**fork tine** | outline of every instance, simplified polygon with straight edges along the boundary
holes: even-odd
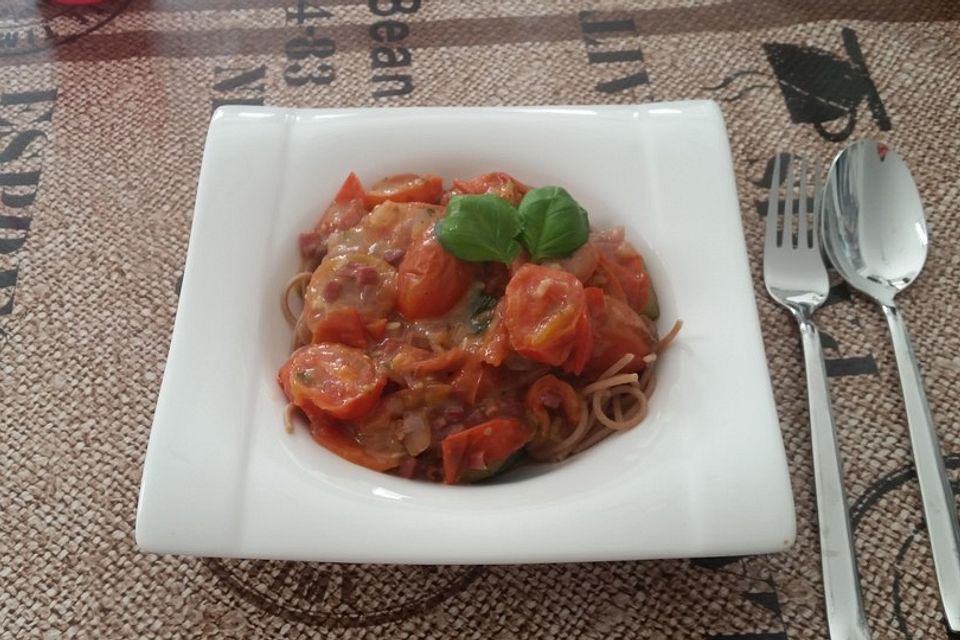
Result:
[[[794,161],[794,156],[790,156],[787,165],[787,175],[785,181],[784,215],[782,227],[781,246],[787,246],[794,247],[793,236],[793,215]]]
[[[779,195],[780,159],[780,153],[776,152],[769,191],[767,212],[765,224],[765,239],[764,243],[765,255],[777,246],[778,207]]]
[[[819,251],[819,242],[821,207],[822,204],[821,177],[823,166],[818,162],[813,165],[814,171],[814,194],[812,218],[812,233],[810,241],[811,248]]]
[[[796,242],[792,245],[796,248],[800,248],[804,249],[808,247],[807,232],[808,201],[807,184],[807,174],[808,170],[807,159],[801,159],[800,170],[797,214],[798,220]]]

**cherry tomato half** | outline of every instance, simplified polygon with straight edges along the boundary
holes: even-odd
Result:
[[[591,354],[584,368],[584,373],[588,375],[598,375],[610,367],[627,353],[633,354],[634,358],[622,371],[627,372],[636,372],[644,369],[643,357],[653,352],[658,340],[652,323],[649,319],[642,317],[625,302],[619,299],[603,293],[600,289],[591,287],[586,289],[590,320],[593,330],[594,342]]]
[[[413,202],[431,203],[435,204],[439,202],[443,192],[442,178],[430,175],[421,176],[414,174],[400,174],[387,177],[374,184],[366,193],[366,201],[368,206],[372,207],[388,200],[398,203]]]
[[[511,455],[521,449],[533,436],[533,430],[518,420],[503,418],[496,418],[445,438],[441,445],[445,483],[452,484],[468,479],[472,472],[489,472],[498,470]],[[484,478],[492,474],[484,473]]]
[[[428,233],[419,239],[414,241],[399,266],[399,276],[397,308],[404,317],[411,320],[441,316],[447,312],[464,296],[473,280],[474,269],[472,265],[455,257],[440,245],[434,234]]]
[[[343,204],[355,200],[364,200],[365,196],[365,191],[359,179],[352,171],[341,186],[334,199],[334,203]]]
[[[335,343],[319,343],[305,346],[295,351],[280,370],[278,380],[289,401],[301,408],[308,416],[326,415],[346,420],[357,419],[370,411],[377,402],[387,380],[377,373],[374,363],[362,350]]]
[[[367,346],[368,338],[368,333],[358,312],[355,307],[346,307],[332,310],[320,317],[313,324],[311,342],[317,343],[326,342],[335,342],[358,348],[363,348]]]
[[[379,452],[363,446],[347,433],[347,429],[343,426],[334,423],[330,420],[322,417],[313,417],[310,421],[310,432],[313,439],[322,446],[339,456],[351,462],[376,471],[386,471],[397,467],[405,458],[405,452],[401,451]]]
[[[587,315],[584,288],[575,276],[567,272],[526,263],[516,271],[506,288],[504,318],[512,349],[532,360],[555,366],[565,365],[569,371],[579,374],[589,354],[591,331]]]
[[[478,195],[489,193],[500,197],[504,200],[515,206],[519,204],[523,197],[530,188],[526,185],[521,183],[508,174],[501,172],[494,172],[474,177],[468,180],[454,180],[450,196],[463,194]]]
[[[592,240],[601,254],[597,272],[603,281],[595,283],[613,297],[618,297],[624,300],[638,313],[643,311],[647,304],[651,294],[650,280],[645,268],[643,259],[637,252],[624,238],[624,232],[622,227],[597,234]]]
[[[442,205],[418,203],[397,203],[390,201],[377,206],[362,222],[358,228],[361,236],[355,246],[354,252],[368,252],[374,255],[379,255],[392,264],[398,264],[414,242],[425,234],[444,214],[445,209]]]
[[[336,195],[334,200],[321,217],[315,228],[315,232],[319,233],[323,238],[336,231],[341,231],[356,226],[370,209],[366,205],[364,188],[355,174],[351,172]]]
[[[397,293],[397,270],[378,257],[360,254],[349,254],[337,256],[328,256],[314,272],[306,289],[304,299],[304,312],[307,326],[312,335],[321,326],[326,315],[336,310],[354,308],[362,323],[369,323],[388,316],[394,307]]]

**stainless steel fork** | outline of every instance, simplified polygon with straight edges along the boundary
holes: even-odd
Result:
[[[806,371],[823,579],[829,632],[831,640],[867,640],[871,638],[864,611],[846,498],[842,477],[842,465],[837,444],[825,367],[819,332],[812,318],[814,311],[824,303],[829,291],[829,282],[818,239],[822,166],[813,166],[814,183],[812,197],[808,197],[808,167],[805,160],[801,163],[798,194],[795,200],[794,161],[788,161],[783,216],[779,215],[780,154],[776,154],[766,216],[763,266],[765,285],[771,297],[790,311],[798,322],[802,340]],[[796,209],[796,234],[794,230],[794,209]]]

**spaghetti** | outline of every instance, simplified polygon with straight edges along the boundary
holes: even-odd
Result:
[[[450,198],[465,194],[493,194],[515,205],[529,188],[505,174],[486,174],[444,190],[437,177],[405,175],[388,178],[366,191],[352,173],[313,229],[300,236],[300,270],[282,287],[281,310],[294,331],[294,351],[277,376],[289,403],[284,413],[285,428],[292,432],[297,417],[307,422],[313,440],[352,463],[406,477],[450,483],[474,482],[503,471],[520,458],[554,463],[586,450],[611,435],[634,428],[644,420],[656,384],[655,369],[662,352],[676,339],[681,322],[659,339],[653,319],[658,314],[655,295],[641,257],[624,238],[622,229],[591,231],[587,240],[568,257],[538,265],[523,254],[511,263],[462,261],[439,244],[434,231]]]

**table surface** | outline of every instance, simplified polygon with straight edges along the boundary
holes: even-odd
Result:
[[[960,154],[960,6],[951,0],[907,2],[692,0],[476,0],[111,0],[87,7],[66,8],[47,2],[6,2],[0,14],[0,638],[628,638],[768,640],[826,638],[801,350],[793,320],[765,296],[761,278],[762,207],[775,153],[784,150],[827,161],[850,140],[870,136],[891,143],[911,164],[926,206],[932,247],[924,273],[900,300],[912,332],[952,480],[960,480],[960,319],[956,299],[960,277]],[[755,557],[536,566],[397,567],[162,557],[143,554],[134,547],[133,528],[142,461],[175,315],[205,132],[213,109],[226,103],[313,107],[444,105],[620,104],[693,98],[717,100],[727,121],[750,261],[797,506],[798,541],[787,553]],[[891,346],[880,310],[839,283],[818,318],[824,338],[868,615],[876,638],[945,639]]]

